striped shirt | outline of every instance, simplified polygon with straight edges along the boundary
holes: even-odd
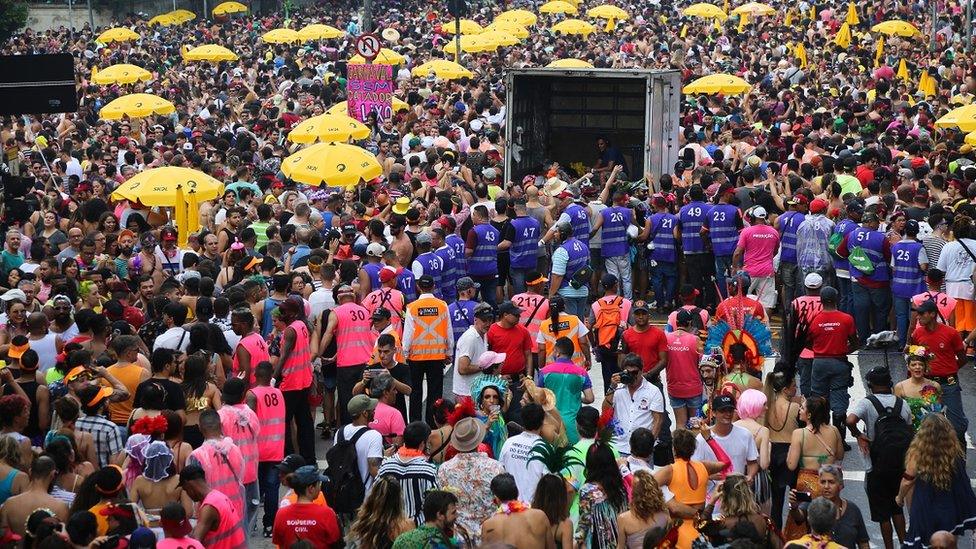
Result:
[[[384,459],[378,470],[378,478],[388,474],[393,477],[400,483],[406,516],[412,518],[418,526],[424,524],[423,503],[426,494],[429,490],[438,488],[436,477],[437,470],[435,465],[422,456],[414,457],[406,459],[396,454]]]
[[[79,431],[92,433],[95,449],[99,462],[99,467],[103,467],[109,464],[112,457],[120,452],[124,447],[124,442],[117,425],[102,416],[83,416],[76,420],[75,428]]]

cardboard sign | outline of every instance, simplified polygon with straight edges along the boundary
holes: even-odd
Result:
[[[392,101],[394,88],[391,65],[379,65],[365,64],[363,65],[348,65],[347,70],[347,101],[348,115],[364,123],[370,112],[375,112],[378,122],[392,117]]]

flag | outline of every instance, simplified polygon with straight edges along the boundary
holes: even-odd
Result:
[[[908,72],[907,64],[904,58],[900,61],[897,73],[897,77],[901,78],[904,82],[908,82],[910,79],[909,70]]]
[[[856,9],[854,2],[849,2],[848,9],[845,21],[847,23],[854,26],[858,25],[860,22]]]
[[[784,26],[791,27],[793,23],[793,13],[792,9],[791,9],[787,11],[784,22]]]
[[[874,62],[874,67],[876,68],[880,66],[884,51],[884,38],[885,37],[881,36],[878,41]]]
[[[737,32],[741,33],[744,32],[746,24],[748,23],[748,15],[744,13],[740,15],[740,17]]]
[[[811,5],[810,12],[810,17],[811,21],[812,21],[816,20],[817,14],[815,6]]]
[[[680,38],[685,38],[687,34],[687,24],[683,24],[680,33]]]
[[[802,43],[798,43],[794,50],[794,56],[801,61],[801,68],[806,68],[808,63],[807,58],[807,54],[804,46]]]
[[[838,32],[835,36],[834,41],[835,44],[840,47],[846,49],[850,46],[851,40],[851,35],[850,26],[845,22],[841,27]]]

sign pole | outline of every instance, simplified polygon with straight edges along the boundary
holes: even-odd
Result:
[[[459,59],[461,51],[460,41],[461,37],[460,22],[460,15],[455,15],[455,44],[456,48],[455,55],[455,63],[459,63]]]

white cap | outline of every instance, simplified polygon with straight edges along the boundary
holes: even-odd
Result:
[[[752,211],[752,217],[762,219],[766,219],[767,215],[767,212],[765,208],[761,206],[755,206]]]
[[[813,289],[820,289],[823,283],[823,277],[819,274],[815,272],[810,272],[812,273],[807,274],[804,280],[804,284],[806,288]]]
[[[374,242],[369,244],[366,249],[366,255],[374,257],[382,257],[385,250],[385,248],[382,244]]]

